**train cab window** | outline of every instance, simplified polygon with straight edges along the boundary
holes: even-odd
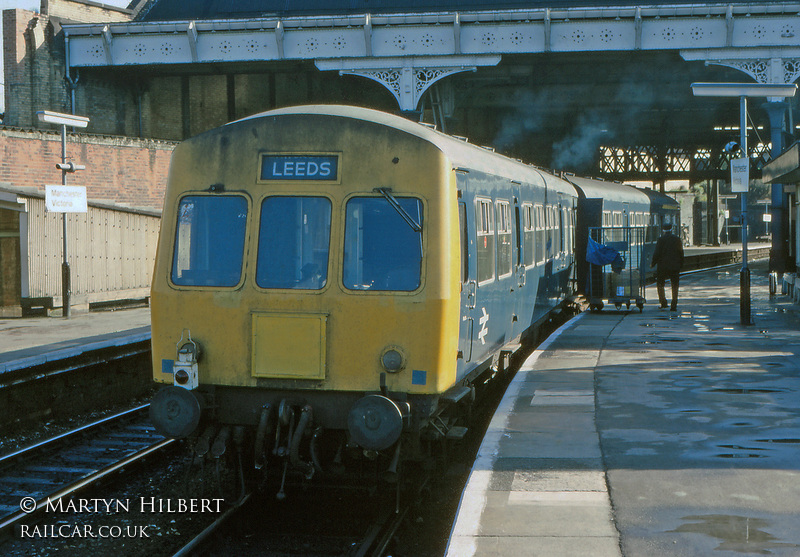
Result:
[[[181,199],[178,208],[176,234],[171,275],[172,283],[181,286],[200,286],[233,287],[241,281],[248,203],[243,196],[211,196],[202,196],[186,196]]]
[[[357,197],[348,200],[346,208],[343,283],[346,288],[353,290],[388,291],[413,291],[420,287],[422,262],[422,231],[412,224],[422,227],[423,205],[420,199],[408,197],[391,197],[397,204],[397,208],[385,197]]]
[[[529,204],[523,204],[522,209],[523,230],[524,238],[524,253],[523,262],[526,267],[533,265],[535,261],[535,253],[534,249],[535,239],[535,233],[533,211],[533,206]]]
[[[266,198],[262,204],[256,275],[256,283],[260,288],[277,289],[295,289],[318,290],[323,288],[327,282],[331,217],[331,202],[325,197],[302,197],[276,196]]]
[[[498,256],[498,276],[501,277],[509,276],[512,272],[512,232],[510,214],[510,206],[508,202],[502,201],[497,201],[497,222]]]
[[[476,203],[477,249],[478,280],[479,284],[488,282],[494,279],[495,255],[494,220],[494,213],[492,200],[478,199]]]

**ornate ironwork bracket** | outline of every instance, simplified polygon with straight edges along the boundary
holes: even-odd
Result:
[[[750,75],[759,83],[783,83],[790,84],[797,80],[800,75],[800,59],[776,59],[731,60],[709,60],[705,62],[710,65],[720,65],[730,67],[741,71]]]
[[[682,51],[681,56],[688,61],[704,60],[707,65],[719,65],[729,67],[743,72],[749,75],[758,83],[777,83],[790,84],[795,82],[800,76],[800,52],[793,48],[790,52],[773,52],[758,48],[750,48],[746,49],[715,49],[696,51]]]
[[[483,56],[424,57],[408,58],[389,58],[327,59],[314,61],[319,70],[338,70],[340,75],[346,74],[362,76],[381,83],[395,97],[402,111],[412,111],[416,109],[422,96],[429,87],[438,81],[450,75],[467,71],[476,71],[478,66],[493,66],[499,63],[501,57],[497,55]]]

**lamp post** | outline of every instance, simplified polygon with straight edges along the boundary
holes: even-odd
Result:
[[[751,325],[750,298],[750,273],[747,260],[747,183],[749,179],[749,154],[747,146],[747,97],[785,98],[794,96],[798,86],[792,84],[733,83],[693,83],[691,87],[694,96],[723,97],[740,97],[740,145],[746,166],[745,175],[745,187],[741,192],[742,246],[742,268],[740,274],[740,318],[742,325]]]
[[[61,125],[61,163],[55,166],[62,171],[62,185],[67,186],[67,173],[71,173],[86,167],[66,161],[66,126],[86,128],[89,122],[89,118],[73,115],[47,111],[37,111],[38,120],[44,123]],[[66,212],[62,212],[62,251],[63,255],[62,268],[62,314],[65,318],[69,318],[71,314],[70,305],[71,283],[67,246],[67,235]]]

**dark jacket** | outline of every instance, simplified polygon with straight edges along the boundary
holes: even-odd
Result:
[[[653,257],[651,266],[655,267],[657,264],[659,272],[672,272],[679,271],[682,266],[684,258],[684,252],[681,240],[677,236],[669,232],[660,237],[657,242]]]

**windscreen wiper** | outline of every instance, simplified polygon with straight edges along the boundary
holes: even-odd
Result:
[[[412,216],[407,213],[392,194],[390,188],[375,188],[373,191],[381,194],[406,222],[415,232],[422,232],[422,226],[415,221]]]

